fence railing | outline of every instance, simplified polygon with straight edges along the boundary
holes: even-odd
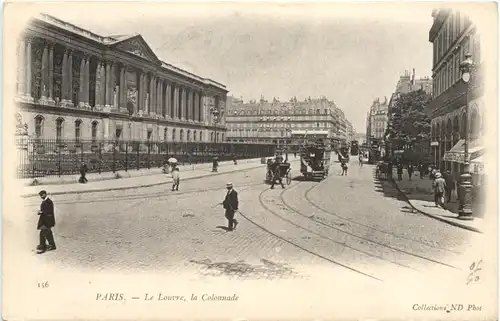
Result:
[[[170,156],[176,158],[180,164],[195,164],[212,162],[214,156],[218,156],[219,161],[232,160],[234,156],[238,160],[274,156],[277,146],[269,144],[222,143],[184,142],[139,141],[111,140],[107,141],[99,140],[92,141],[84,140],[68,140],[25,138],[18,138],[16,142],[18,157],[17,178],[31,178],[47,176],[58,176],[78,173],[82,162],[86,163],[89,172],[94,173],[123,171],[157,168],[163,166]]]

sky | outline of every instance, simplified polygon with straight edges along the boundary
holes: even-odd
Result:
[[[154,3],[102,5],[89,3],[76,5],[72,4],[71,10],[59,6],[45,7],[42,11],[101,35],[140,33],[160,59],[203,77],[210,78],[226,85],[230,95],[241,97],[246,101],[264,96],[268,101],[277,96],[281,100],[288,100],[295,95],[300,101],[307,97],[325,96],[342,109],[359,134],[365,131],[366,114],[373,100],[379,98],[389,97],[395,88],[400,75],[415,68],[417,77],[431,76],[432,60],[432,45],[428,41],[428,35],[432,22],[430,3],[405,3],[311,4],[279,5],[259,4],[179,5]]]

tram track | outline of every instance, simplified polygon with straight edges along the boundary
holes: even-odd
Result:
[[[119,201],[123,200],[124,201],[139,199],[143,198],[147,199],[155,197],[162,198],[166,198],[175,197],[180,195],[184,195],[221,190],[220,183],[217,186],[205,188],[191,189],[181,191],[173,193],[167,193],[170,192],[170,187],[162,189],[161,191],[153,193],[144,193],[131,195],[115,196],[105,197],[107,198],[97,197],[68,199],[64,199],[58,200],[57,205],[65,204],[72,204],[76,203],[80,204],[91,203],[97,203]],[[262,179],[257,181],[252,181],[248,184],[241,185],[241,187],[249,187],[262,185]],[[26,206],[39,206],[39,203],[36,203],[25,203]]]
[[[325,181],[323,181],[309,188],[306,192],[304,196],[307,202],[317,209],[329,215],[334,216],[341,219],[346,221],[363,227],[371,230],[397,238],[417,243],[433,248],[455,254],[461,255],[464,253],[433,245],[433,244],[419,240],[418,240],[400,235],[390,232],[379,229],[373,227],[359,222],[340,215],[330,210],[324,208],[314,203],[308,195]]]
[[[364,276],[378,281],[383,282],[383,280],[379,278],[362,271],[339,262],[333,259],[327,257],[314,251],[310,250],[303,246],[297,243],[279,235],[252,219],[247,215],[240,211],[237,211],[242,217],[255,226],[276,238],[301,250],[311,255],[321,259],[330,263],[344,268],[349,270],[353,272]],[[259,193],[259,202],[262,207],[268,212],[276,216],[281,217],[277,213],[268,207],[262,200],[262,195],[270,189],[266,189]]]
[[[401,253],[423,260],[450,268],[454,269],[461,270],[461,269],[450,264],[417,254],[409,252],[405,250],[399,249],[391,246],[356,234],[318,220],[313,217],[306,215],[292,206],[284,199],[284,195],[287,191],[286,189],[280,193],[279,197],[281,201],[288,208],[295,213],[322,226],[350,236],[377,246],[383,247],[393,251]],[[310,203],[322,211],[328,214],[330,214],[322,209],[317,207],[316,204],[312,203],[310,199],[307,199],[308,203]],[[307,190],[306,194],[310,192],[319,185],[314,185]],[[298,186],[298,184],[294,186]]]

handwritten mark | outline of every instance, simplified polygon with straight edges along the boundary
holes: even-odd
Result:
[[[483,261],[481,260],[477,261],[479,262],[473,262],[470,267],[469,270],[471,271],[468,276],[466,285],[467,284],[468,285],[472,282],[477,282],[481,279],[480,278],[477,274],[478,274],[478,272],[482,270],[482,265]]]

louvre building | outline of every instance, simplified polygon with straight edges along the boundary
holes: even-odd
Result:
[[[227,91],[226,87],[218,82],[195,75],[160,60],[140,35],[101,36],[48,15],[40,15],[32,20],[17,41],[17,87],[16,99],[19,107],[17,119],[30,137],[78,140],[150,140],[173,142],[215,142],[224,140],[224,113]]]

